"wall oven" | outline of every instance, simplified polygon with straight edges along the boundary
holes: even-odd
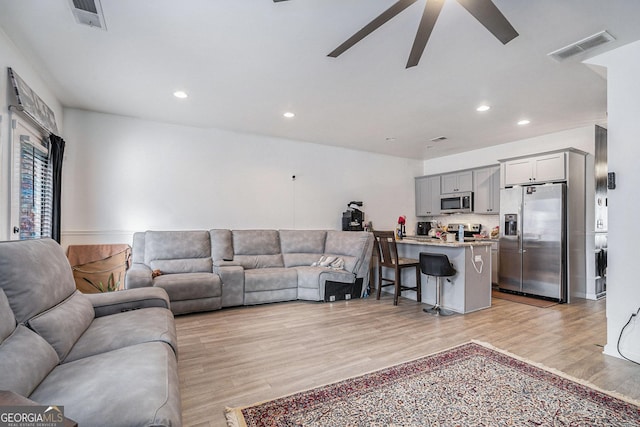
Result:
[[[445,214],[452,213],[471,213],[473,210],[473,192],[460,192],[462,193],[445,194],[441,195],[440,202],[440,211]]]

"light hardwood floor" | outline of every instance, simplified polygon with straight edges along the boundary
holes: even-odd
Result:
[[[226,426],[222,410],[227,406],[242,406],[330,383],[420,357],[473,339],[483,341],[528,359],[588,381],[606,390],[615,390],[634,399],[640,399],[640,366],[601,353],[606,340],[605,301],[580,301],[544,309],[494,298],[491,308],[468,314],[437,318],[422,312],[423,305],[402,297],[398,306],[392,306],[392,296],[384,295],[379,302],[372,298],[330,303],[292,302],[226,309],[213,312],[176,317],[179,349],[179,366],[184,426]]]

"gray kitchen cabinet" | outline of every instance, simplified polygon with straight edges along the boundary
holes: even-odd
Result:
[[[483,214],[499,214],[500,192],[500,166],[494,166],[481,169],[477,169],[473,171],[474,213]]]
[[[551,153],[545,155],[535,156],[510,160],[504,163],[504,185],[508,186],[520,184],[542,183],[546,182],[564,180],[566,179],[566,174],[565,153]]]
[[[431,216],[440,214],[440,176],[415,177],[415,192],[416,212],[416,216]]]
[[[443,175],[441,177],[441,194],[445,194],[461,192],[468,192],[472,191],[473,183],[473,176],[472,171],[463,171],[465,172],[460,172]]]

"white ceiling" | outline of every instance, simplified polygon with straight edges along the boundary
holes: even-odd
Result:
[[[581,62],[591,56],[640,39],[640,0],[493,0],[496,5],[521,35],[504,46],[455,0],[447,0],[418,67],[404,69],[426,0],[418,1],[338,58],[325,56],[396,0],[293,0],[277,3],[267,0],[102,0],[107,32],[75,23],[68,0],[0,0],[0,26],[41,72],[43,78],[65,106],[193,126],[210,127],[345,147],[418,159],[431,158],[606,121],[606,79]],[[548,53],[605,29],[618,40],[589,53],[559,63],[547,57]],[[171,94],[179,88],[189,93],[189,99],[179,100]],[[492,105],[490,112],[478,113],[474,109],[483,102]],[[532,120],[528,127],[515,125],[522,117]],[[445,135],[448,141],[434,144],[429,139]],[[295,119],[283,119],[282,112],[295,111]]]

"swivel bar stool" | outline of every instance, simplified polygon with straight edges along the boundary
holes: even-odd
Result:
[[[420,253],[419,257],[420,264],[420,268],[423,274],[436,277],[436,301],[433,307],[422,309],[429,314],[446,316],[454,314],[452,311],[441,308],[441,278],[455,275],[456,271],[445,254]]]

